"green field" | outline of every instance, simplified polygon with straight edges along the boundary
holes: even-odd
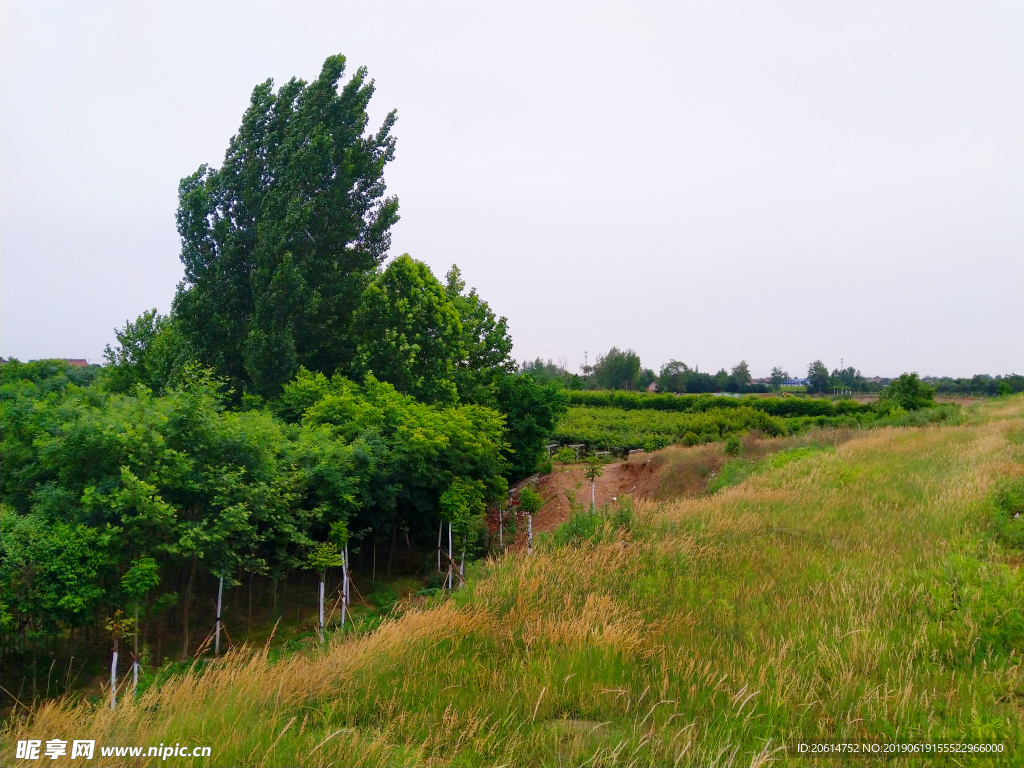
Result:
[[[806,411],[825,410],[814,405],[818,402],[835,409],[818,415],[776,415],[770,412],[773,407],[783,411],[794,401],[766,400],[756,403],[751,399],[741,400],[694,398],[694,410],[664,410],[652,407],[616,407],[597,400],[598,405],[572,405],[559,421],[551,439],[560,444],[585,444],[591,449],[623,452],[633,449],[655,450],[679,443],[691,445],[721,440],[730,435],[741,435],[755,430],[767,436],[798,434],[812,428],[863,428],[898,425],[912,426],[933,423],[957,423],[962,417],[958,406],[941,406],[908,413],[885,415],[855,403],[847,410],[836,409],[829,401],[803,401]]]
[[[707,497],[642,503],[602,518],[591,536],[542,541],[532,557],[513,553],[470,569],[470,585],[451,596],[401,610],[372,633],[333,637],[325,650],[313,646],[271,663],[261,651],[246,651],[153,688],[117,710],[70,702],[44,705],[27,721],[10,722],[2,735],[4,765],[12,764],[16,739],[89,736],[102,744],[199,744],[213,747],[213,759],[171,759],[168,765],[920,765],[920,757],[796,759],[796,742],[819,739],[921,744],[993,744],[1002,753],[937,756],[928,765],[1019,765],[1024,758],[1021,728],[1022,612],[1020,491],[1022,479],[1022,400],[1018,397],[972,409],[961,426],[873,430],[827,451],[809,451],[762,464],[747,480]],[[82,765],[158,764],[123,759],[80,761]]]

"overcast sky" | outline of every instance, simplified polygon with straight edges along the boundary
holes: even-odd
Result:
[[[86,357],[97,363],[115,328],[152,306],[166,313],[182,273],[174,221],[177,181],[204,163],[219,165],[257,82],[316,77],[326,56],[340,52],[376,80],[372,121],[397,108],[397,156],[385,175],[401,206],[391,251],[426,261],[441,279],[452,263],[510,325],[517,358],[563,358],[572,369],[612,347],[633,348],[652,369],[673,358],[710,371],[747,359],[756,377],[778,364],[799,375],[814,358],[885,377],[913,369],[924,375],[1024,372],[1024,3],[636,3],[568,3],[3,3],[0,44],[0,354],[19,358]]]

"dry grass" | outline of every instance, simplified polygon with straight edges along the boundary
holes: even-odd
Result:
[[[688,447],[680,445],[671,446],[650,456],[650,461],[659,468],[659,485],[651,497],[658,500],[670,500],[686,497],[703,496],[707,491],[709,480],[717,475],[729,458],[725,453],[723,443],[716,442]],[[756,430],[742,438],[742,456],[746,461],[755,462],[773,453],[811,446],[818,447],[834,447],[863,434],[861,430],[841,429],[813,429],[797,436],[774,438],[762,438]]]
[[[961,741],[1004,744],[1002,756],[976,759],[981,764],[1014,765],[1024,757],[1021,729],[1021,557],[996,545],[987,530],[991,491],[1000,480],[1023,474],[1020,447],[1021,399],[983,405],[964,426],[868,431],[705,498],[639,502],[630,528],[597,543],[570,547],[540,546],[533,556],[511,555],[475,569],[472,586],[439,603],[397,614],[368,636],[334,638],[326,649],[309,649],[272,664],[264,652],[243,650],[127,701],[115,712],[69,701],[43,706],[26,721],[10,722],[2,734],[3,765],[12,765],[14,743],[21,738],[94,738],[102,745],[196,744],[213,746],[213,759],[80,760],[81,765],[551,765],[756,765],[796,763],[787,750],[797,738],[884,738],[904,742]],[[920,762],[872,759],[869,764]]]

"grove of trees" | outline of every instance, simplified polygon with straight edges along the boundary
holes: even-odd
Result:
[[[455,550],[472,558],[485,542],[484,509],[504,501],[510,483],[533,472],[546,454],[544,444],[566,404],[562,386],[518,372],[507,325],[452,267],[444,282],[407,254],[387,261],[391,227],[398,219],[398,201],[386,195],[383,171],[395,154],[394,111],[371,131],[366,109],[375,87],[361,68],[344,84],[345,58],[333,55],[312,84],[294,78],[275,91],[271,80],[257,86],[219,169],[204,165],[180,183],[177,219],[185,275],[168,316],[149,310],[117,331],[103,368],[78,369],[56,360],[0,366],[3,460],[0,470],[0,645],[5,671],[31,670],[34,695],[39,665],[84,632],[100,648],[112,616],[122,637],[137,613],[144,645],[173,631],[182,657],[193,652],[212,621],[199,585],[223,581],[228,589],[257,577],[270,581],[273,597],[290,572],[323,574],[342,560],[341,545],[380,553],[385,574],[399,539],[432,548],[439,526],[450,525]]]

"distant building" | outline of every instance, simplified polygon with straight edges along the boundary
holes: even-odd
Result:
[[[63,359],[66,363],[72,366],[77,367],[88,367],[89,363],[87,359]]]
[[[792,378],[783,382],[783,385],[788,386],[806,386],[809,380],[806,378]]]
[[[659,392],[659,388],[656,382],[652,382],[646,387],[646,391],[653,393]]]

